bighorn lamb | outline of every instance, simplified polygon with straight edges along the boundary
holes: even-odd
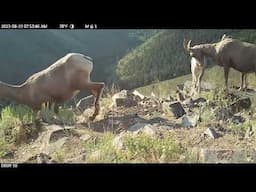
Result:
[[[198,59],[194,57],[192,57],[191,60],[191,65],[192,81],[192,88],[191,95],[195,94],[196,93],[200,93],[201,89],[201,82],[204,72],[205,65],[206,61],[206,58],[204,57],[200,59],[202,59],[201,61]]]
[[[24,104],[36,110],[40,110],[42,104],[47,102],[60,104],[70,99],[77,94],[82,90],[89,90],[95,97],[94,105],[95,109],[94,114],[90,118],[90,120],[94,120],[99,113],[100,107],[99,102],[104,86],[104,82],[90,82],[90,74],[93,68],[93,62],[91,58],[87,56],[81,54],[75,53],[69,53],[63,57],[58,60],[47,68],[39,72],[34,74],[27,79],[23,84],[19,85],[11,85],[0,81],[0,98],[8,98],[14,100],[19,103]]]
[[[228,92],[228,79],[229,71],[230,67],[231,67],[238,71],[242,73],[241,78],[241,87],[243,87],[244,82],[245,78],[245,74],[248,73],[256,72],[256,45],[247,42],[243,42],[239,40],[231,38],[222,38],[224,39],[216,43],[208,44],[202,44],[191,47],[191,39],[186,45],[186,49],[189,53],[191,57],[200,58],[206,56],[214,58],[217,62],[217,64],[224,67],[224,71],[226,91]]]

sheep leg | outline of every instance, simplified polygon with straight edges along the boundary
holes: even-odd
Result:
[[[54,111],[57,115],[59,112],[59,105],[56,103],[51,103],[54,104]]]
[[[85,88],[89,90],[90,90],[90,92],[95,96],[94,107],[95,105],[95,110],[92,116],[90,117],[89,118],[92,122],[99,113],[100,109],[99,100],[102,94],[103,90],[105,86],[106,85],[102,82],[103,83],[89,82],[87,84],[86,82]]]
[[[201,89],[200,76],[197,80],[197,93],[200,93]]]
[[[204,72],[204,70],[203,68],[198,78],[198,93],[202,92],[201,91],[201,83]]]
[[[59,105],[56,103],[52,101],[48,101],[50,102],[46,102],[46,107],[48,110],[52,110],[52,107],[54,107],[54,111],[57,115],[59,112]]]
[[[245,74],[244,77],[244,90],[247,90],[248,84],[247,78],[247,74]]]
[[[242,91],[243,91],[247,89],[247,75],[245,73],[241,73],[241,85],[239,89],[237,90]]]
[[[225,66],[224,67],[224,71],[225,83],[226,93],[229,93],[228,84],[228,79],[229,71],[229,67]]]
[[[196,86],[196,81],[195,76],[192,72],[192,86],[190,87],[192,87],[191,91],[190,96],[193,96],[195,92]]]
[[[241,73],[241,84],[239,89],[237,90],[239,91],[243,91],[244,89],[244,78],[245,74],[243,73]]]

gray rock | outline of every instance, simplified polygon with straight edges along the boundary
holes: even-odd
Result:
[[[196,106],[198,106],[202,104],[203,103],[207,102],[208,101],[204,98],[200,97],[193,99],[193,104]]]
[[[245,118],[239,115],[235,115],[231,118],[231,122],[234,123],[239,124],[240,123],[244,123],[245,122]]]
[[[163,102],[162,107],[163,111],[168,114],[173,115],[177,118],[177,119],[181,117],[185,114],[186,114],[186,113],[180,102]]]
[[[197,124],[199,120],[199,116],[198,115],[192,116],[188,116],[186,115],[182,117],[182,124],[181,122],[182,127],[191,128],[195,127]]]
[[[90,139],[92,136],[88,134],[83,134],[79,139],[83,140],[81,141],[86,141]]]
[[[77,108],[81,111],[83,111],[88,108],[93,106],[94,104],[95,97],[93,95],[89,95],[91,96],[85,97],[83,98],[79,100],[80,101],[76,104],[76,108]]]
[[[79,137],[82,135],[73,128],[64,128],[54,131],[52,131],[49,137],[49,143],[51,143],[55,142],[60,139],[64,137],[64,138],[66,137],[75,136]]]
[[[58,161],[53,160],[52,157],[44,153],[41,153],[37,155],[37,163],[55,163]]]
[[[123,90],[113,95],[112,98],[114,100],[117,98],[124,98],[122,99],[128,98],[128,90]]]
[[[53,153],[52,152],[60,150],[66,142],[68,138],[69,137],[64,137],[62,138],[61,138],[56,141],[52,143],[50,143],[49,149],[49,153]]]
[[[218,133],[212,128],[207,128],[205,132],[203,133],[209,136],[210,138],[215,139],[219,137]]]
[[[114,106],[119,107],[123,106],[124,107],[129,107],[136,106],[137,104],[137,102],[130,92],[126,90],[122,90],[122,91],[115,94],[114,95],[112,98],[113,104]]]
[[[182,103],[185,107],[192,108],[194,107],[194,103],[192,98],[189,98],[185,99]]]
[[[116,98],[115,101],[115,106],[117,107],[121,107],[121,106],[125,107],[129,107],[136,106],[137,104],[137,102],[131,98],[124,98],[126,99],[122,98]]]
[[[142,133],[148,136],[152,137],[156,137],[158,132],[158,131],[156,127],[149,124],[145,126],[144,127],[144,128],[140,130],[141,132]]]
[[[214,115],[215,113],[216,120],[228,120],[228,119],[233,117],[233,114],[229,108],[218,108],[214,110]]]
[[[232,112],[235,113],[239,112],[244,109],[248,109],[250,108],[252,103],[250,98],[248,97],[243,97],[245,98],[241,98],[234,102],[229,106]]]
[[[9,151],[7,152],[0,158],[5,159],[13,159],[14,157],[14,152],[13,151]]]
[[[24,162],[22,163],[38,163],[42,164],[42,163],[46,164],[45,163],[49,164],[50,163],[56,163],[58,162],[53,159],[52,158],[51,156],[45,153],[40,153],[35,155],[34,155],[30,157]]]
[[[132,132],[138,131],[138,130],[143,128],[147,125],[148,125],[150,124],[142,123],[137,123],[133,125],[126,130]]]
[[[146,97],[138,91],[136,90],[135,90],[131,93],[135,96],[137,96],[142,100]]]

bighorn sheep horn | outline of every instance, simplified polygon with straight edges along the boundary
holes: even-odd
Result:
[[[189,51],[191,47],[191,40],[187,41],[189,42],[187,44],[185,39],[184,38],[183,45],[185,49],[185,50]]]

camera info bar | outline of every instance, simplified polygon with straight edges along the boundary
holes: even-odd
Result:
[[[55,24],[41,23],[1,23],[0,21],[0,29],[97,29],[98,27],[98,25],[94,23],[85,23],[81,24],[69,23],[59,23]]]

